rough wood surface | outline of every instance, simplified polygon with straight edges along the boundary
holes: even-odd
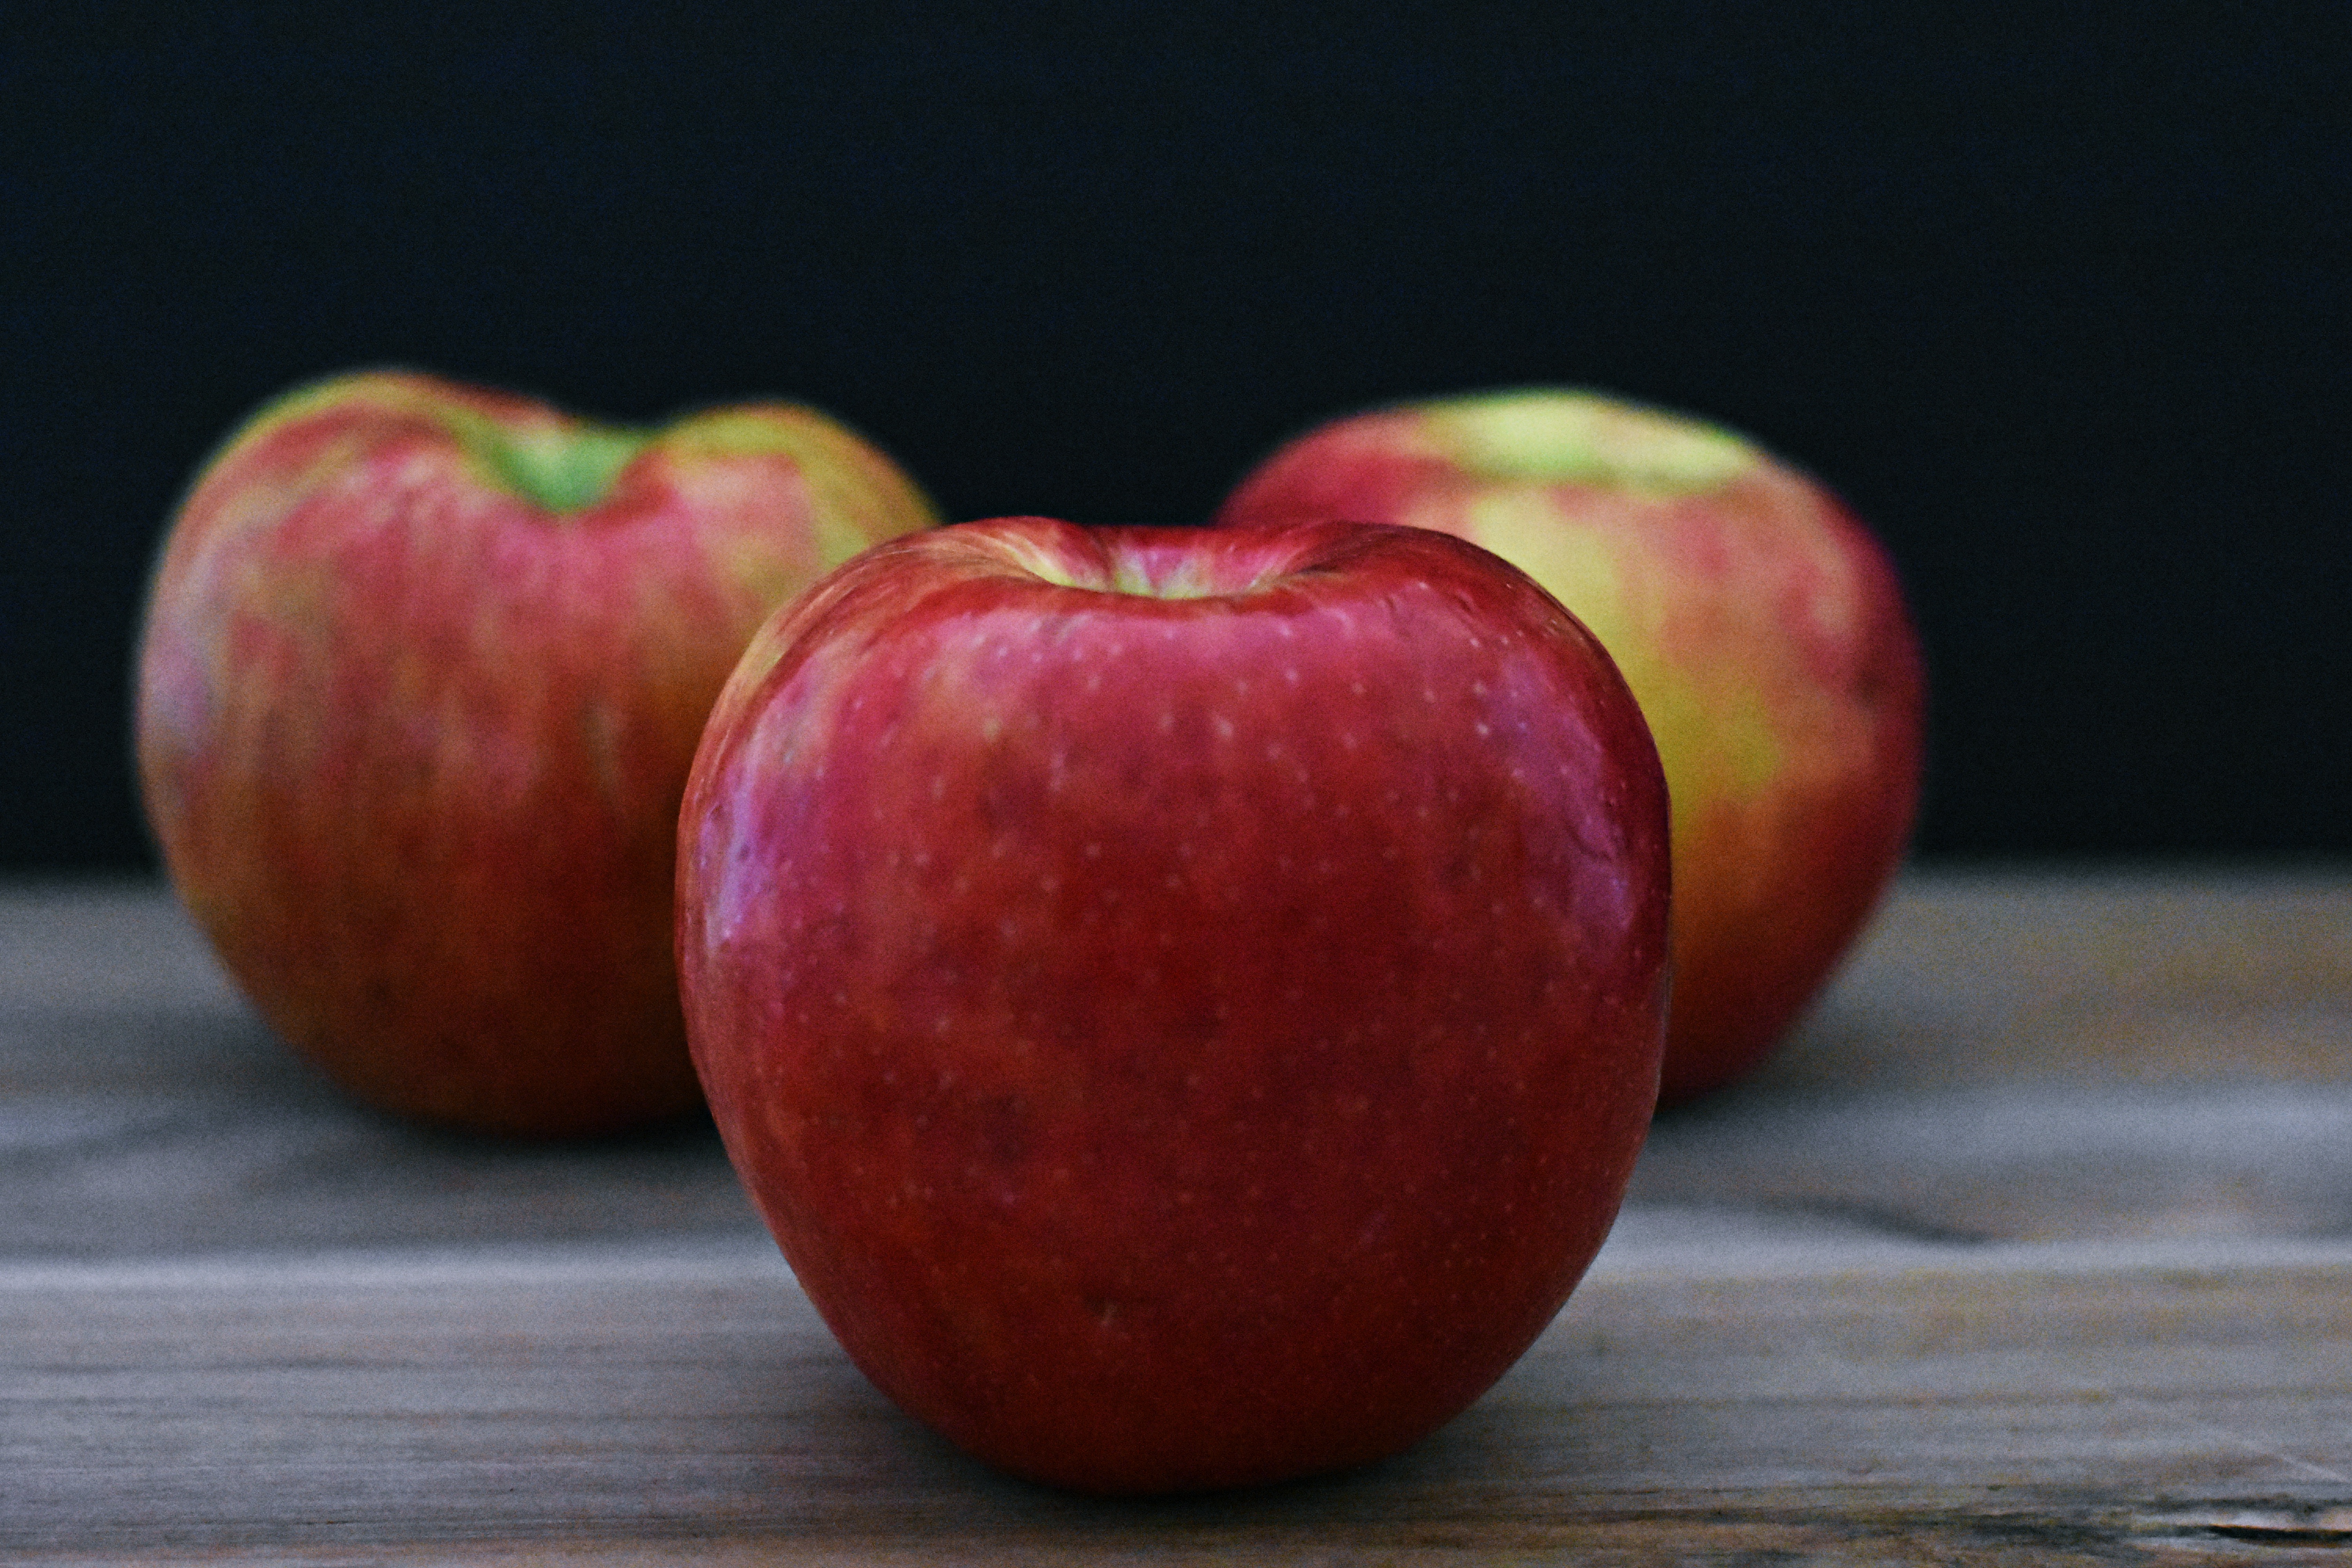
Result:
[[[166,900],[146,888],[19,889],[0,900],[0,1561],[360,1563],[1919,1563],[2344,1562],[2352,1546],[2352,878],[1985,875],[1913,878],[1821,1013],[1757,1082],[1661,1121],[1611,1247],[1538,1348],[1471,1412],[1409,1455],[1359,1475],[1258,1493],[1139,1506],[1087,1503],[992,1477],[897,1415],[842,1359],[751,1218],[706,1126],[613,1144],[530,1150],[425,1136],[353,1110],[275,1047],[221,984]]]

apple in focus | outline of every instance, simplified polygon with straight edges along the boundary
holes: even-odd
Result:
[[[676,812],[708,709],[755,627],[778,605],[866,545],[937,521],[927,499],[879,450],[821,413],[779,403],[714,408],[647,430],[578,419],[530,398],[390,370],[344,375],[295,391],[260,410],[206,463],[173,519],[150,587],[136,668],[135,747],[145,810],[171,879],[226,969],[273,1030],[359,1099],[404,1116],[487,1133],[557,1136],[601,1133],[688,1111],[699,1101],[677,997],[672,931]]]
[[[1669,864],[1664,779],[1636,705],[1598,642],[1521,573],[1464,542],[1406,528],[1099,529],[1020,518],[954,526],[883,545],[839,571],[761,630],[712,713],[679,819],[679,965],[692,1048],[731,1158],[801,1283],[856,1363],[905,1409],[1000,1468],[1064,1488],[1129,1495],[1230,1487],[1342,1468],[1401,1450],[1465,1407],[1518,1357],[1565,1300],[1611,1226],[1654,1107],[1664,1025]]]
[[[1214,521],[1225,526],[1348,520],[1422,526],[1475,542],[1525,569],[1601,637],[1641,702],[1664,762],[1673,802],[1675,988],[1661,1101],[1684,1102],[1744,1077],[1762,1063],[1828,979],[1875,909],[1906,852],[1922,784],[1924,679],[1920,645],[1892,563],[1868,529],[1822,483],[1739,437],[1703,422],[1584,391],[1532,389],[1406,404],[1332,421],[1278,447],[1224,500]]]

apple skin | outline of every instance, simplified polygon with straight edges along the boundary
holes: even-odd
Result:
[[[1348,1468],[1401,1450],[1465,1407],[1514,1362],[1559,1309],[1612,1225],[1654,1106],[1664,1026],[1669,868],[1664,777],[1633,699],[1596,641],[1524,575],[1477,548],[1423,531],[1343,526],[1269,532],[1082,528],[1034,517],[958,525],[881,546],[844,568],[761,630],[713,711],[680,814],[678,949],[689,1038],[730,1156],[807,1293],[856,1364],[903,1408],[1001,1469],[1066,1489],[1129,1495],[1234,1487]]]
[[[820,413],[778,403],[718,407],[646,432],[577,420],[535,401],[403,371],[340,375],[266,405],[205,464],[171,523],[150,588],[136,668],[135,752],[147,816],[172,880],[228,972],[275,1032],[362,1100],[404,1116],[478,1132],[543,1137],[600,1134],[685,1113],[699,1102],[676,993],[672,922],[676,811],[708,709],[752,632],[772,610],[866,544],[937,521],[928,500],[879,451]]]
[[[1866,527],[1822,484],[1739,437],[1697,420],[1585,391],[1538,388],[1409,403],[1331,421],[1277,447],[1227,497],[1213,521],[1223,527],[1349,520],[1428,527],[1477,542],[1528,571],[1601,638],[1641,701],[1664,763],[1674,806],[1675,990],[1662,1080],[1662,1104],[1685,1103],[1748,1075],[1764,1062],[1830,977],[1877,906],[1906,850],[1922,786],[1925,683],[1920,645],[1892,563]]]

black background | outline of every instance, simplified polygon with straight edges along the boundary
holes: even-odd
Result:
[[[956,517],[1037,510],[1087,521],[1196,521],[1266,447],[1320,418],[1392,398],[1539,381],[1598,385],[1733,424],[1832,480],[1885,536],[1912,590],[1935,680],[1930,792],[1918,845],[1925,857],[2341,857],[2351,852],[2347,497],[2351,496],[2352,6],[1863,7],[1663,3],[1602,7],[1284,6],[1223,8],[577,5],[542,11],[79,6],[49,17],[0,6],[0,866],[27,871],[149,863],[128,780],[127,660],[147,566],[173,500],[211,447],[258,402],[296,381],[368,363],[405,363],[635,420],[734,397],[781,395],[821,405],[878,437]]]

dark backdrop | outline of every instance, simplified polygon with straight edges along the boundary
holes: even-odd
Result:
[[[1266,447],[1314,420],[1393,397],[1537,381],[1600,384],[1738,426],[1836,483],[1885,535],[1914,593],[1937,686],[1923,853],[1933,857],[2351,854],[2347,638],[2352,53],[2343,4],[1994,7],[1788,5],[1208,6],[660,6],[584,3],[479,20],[427,8],[77,6],[50,19],[0,3],[0,867],[131,867],[149,856],[128,784],[126,664],[147,563],[174,498],[211,446],[257,402],[298,379],[389,361],[541,393],[586,412],[643,419],[708,401],[774,394],[820,404],[875,434],[958,516],[1040,510],[1087,521],[1196,520]]]

